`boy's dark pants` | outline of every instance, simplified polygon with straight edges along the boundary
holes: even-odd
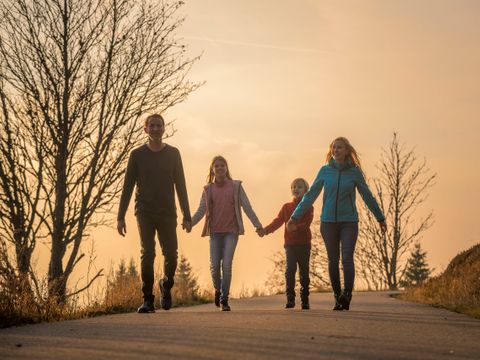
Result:
[[[142,288],[144,299],[148,300],[153,298],[154,269],[155,249],[155,235],[157,232],[164,259],[164,275],[163,284],[165,288],[170,289],[174,286],[174,277],[177,265],[177,247],[178,249],[176,229],[177,222],[175,217],[157,216],[151,216],[143,214],[137,214],[137,222],[141,240],[141,266]]]
[[[309,275],[309,264],[311,245],[285,245],[286,257],[286,270],[285,274],[286,282],[286,295],[289,300],[293,300],[295,297],[295,277],[298,264],[300,278],[301,292],[301,298],[303,302],[308,301],[310,280]]]

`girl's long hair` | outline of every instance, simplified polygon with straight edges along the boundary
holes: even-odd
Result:
[[[350,159],[353,163],[355,165],[361,170],[362,170],[360,158],[357,152],[353,146],[350,143],[347,138],[343,137],[338,137],[332,141],[329,147],[329,150],[326,156],[326,162],[328,163],[333,157],[332,153],[333,151],[333,146],[336,141],[342,141],[346,147],[347,151],[346,160]]]
[[[227,178],[231,180],[232,178],[230,173],[228,164],[226,160],[223,156],[219,155],[216,155],[212,160],[210,165],[209,172],[207,176],[207,184],[212,183],[213,183],[215,179],[214,170],[213,172],[215,162],[218,160],[219,161],[223,161],[221,162],[225,163],[227,169],[226,176]]]

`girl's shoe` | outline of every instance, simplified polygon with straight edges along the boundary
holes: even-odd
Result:
[[[220,300],[221,292],[219,290],[215,290],[215,293],[214,302],[217,307],[220,307]]]
[[[231,309],[228,303],[228,300],[223,300],[220,302],[221,306],[221,311],[231,311]]]

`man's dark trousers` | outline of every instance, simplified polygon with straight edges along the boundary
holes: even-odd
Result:
[[[141,241],[141,266],[142,288],[144,299],[148,300],[153,298],[154,269],[155,249],[155,234],[157,234],[159,239],[160,244],[164,258],[164,275],[163,284],[166,289],[171,289],[174,284],[174,277],[177,265],[177,249],[178,247],[176,229],[177,223],[176,217],[166,216],[154,216],[143,214],[137,214],[137,220]]]

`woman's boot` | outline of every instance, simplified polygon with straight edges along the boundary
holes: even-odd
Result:
[[[339,298],[342,296],[339,294],[334,294],[335,304],[332,310],[337,311],[342,311],[343,309],[343,308],[340,302],[339,303]]]
[[[350,303],[352,298],[352,293],[344,290],[342,294],[339,298],[338,300],[344,310],[349,310]]]

